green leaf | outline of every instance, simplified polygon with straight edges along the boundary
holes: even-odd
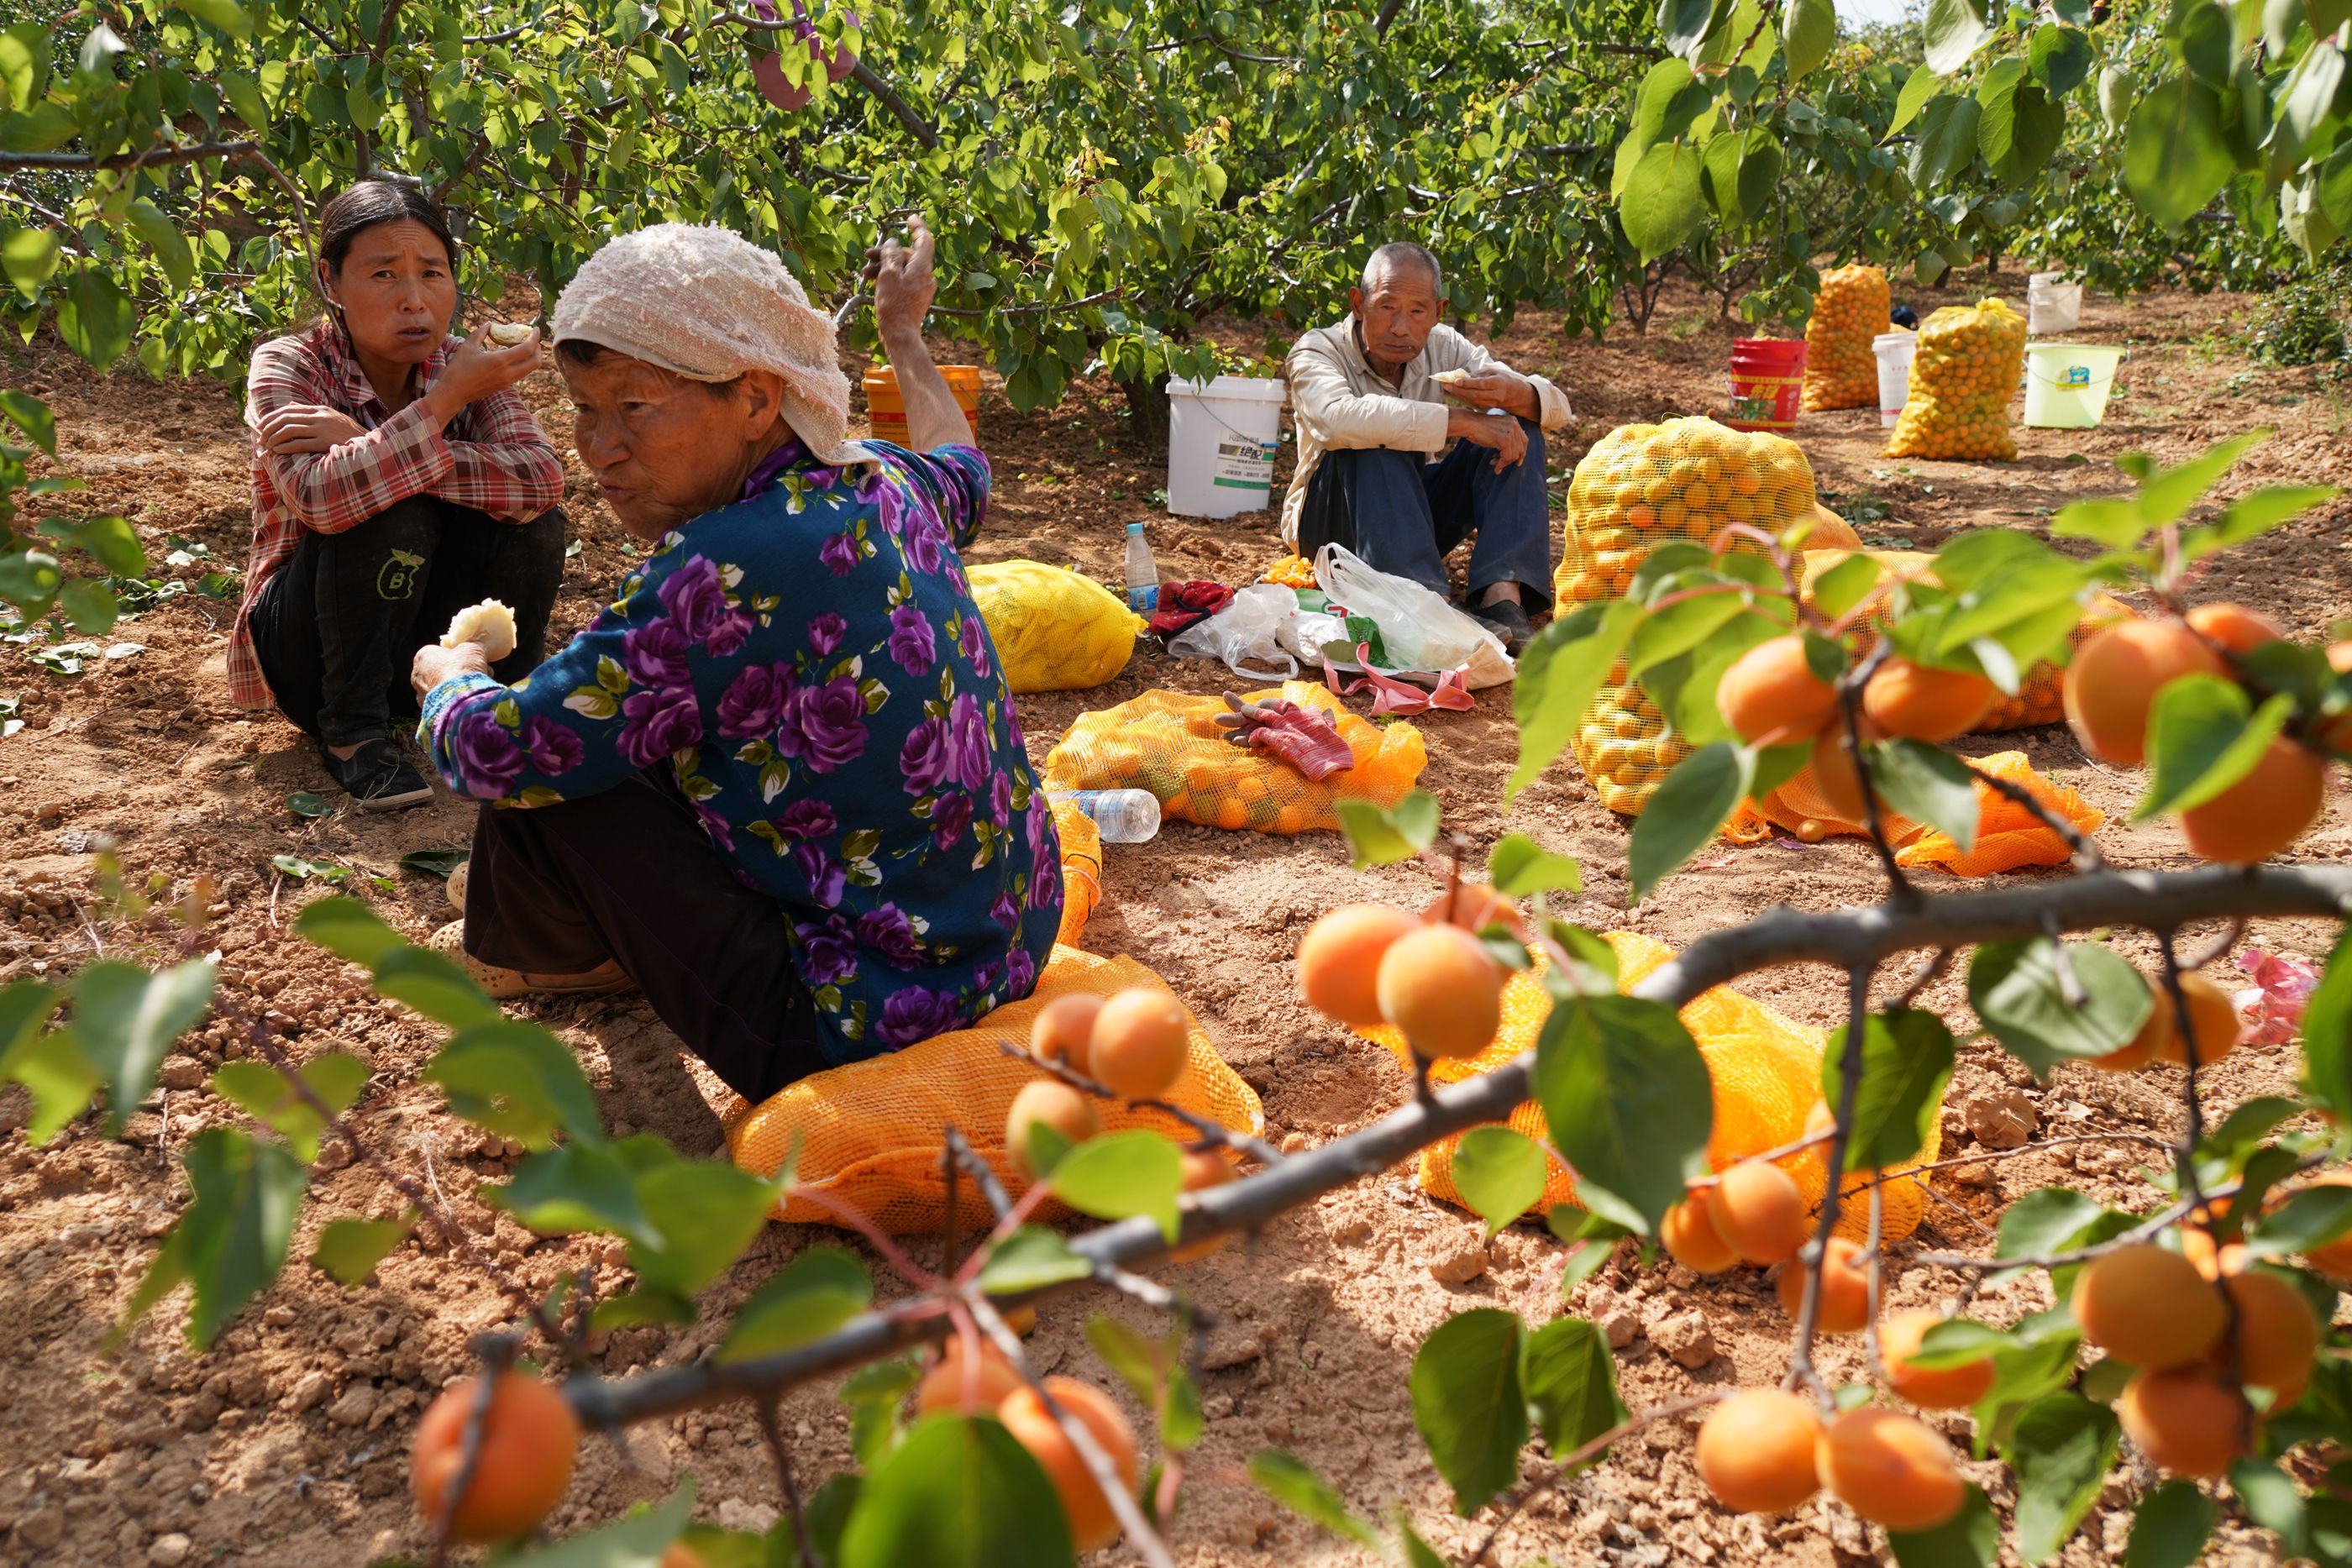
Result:
[[[1888,1542],[1898,1568],[1991,1568],[1999,1554],[2000,1522],[1980,1488],[1969,1484],[1961,1510],[1948,1521],[1932,1530],[1908,1532],[1889,1531]]]
[[[1748,612],[1738,594],[1714,593],[1696,596],[1653,612],[1637,626],[1625,659],[1630,678],[1638,680],[1645,672],[1708,641],[1719,629]]]
[[[2268,427],[2254,427],[2214,442],[2196,456],[2178,465],[2158,471],[2142,485],[2137,499],[2151,526],[2161,526],[2181,520],[2238,462],[2250,449],[2266,440],[2272,433]]]
[[[1865,552],[1855,552],[1814,580],[1810,596],[1822,615],[1835,620],[1864,601],[1876,586],[1884,570],[1879,560]]]
[[[288,796],[286,803],[289,810],[297,816],[308,820],[315,820],[329,815],[333,808],[323,799],[312,791],[296,791]],[[369,960],[353,960],[363,963]]]
[[[1463,1135],[1453,1160],[1452,1177],[1464,1203],[1485,1220],[1488,1239],[1524,1215],[1541,1199],[1548,1174],[1549,1157],[1535,1142],[1507,1126],[1477,1127]]]
[[[194,276],[194,262],[188,243],[166,215],[152,203],[142,199],[132,201],[128,211],[131,225],[154,253],[173,289],[184,292],[193,285]]]
[[[2158,83],[2133,110],[2126,136],[2124,170],[2126,183],[2140,210],[2168,229],[2177,230],[2217,196],[2235,171],[2235,162],[2223,138],[2221,102],[2212,88],[2184,76]]]
[[[1864,1043],[1864,1073],[1858,1091],[1848,1143],[1846,1170],[1883,1169],[1916,1156],[1939,1118],[1942,1094],[1953,1070],[1957,1047],[1947,1026],[1932,1012],[1906,1009],[1866,1017]],[[1822,1061],[1822,1087],[1828,1104],[1840,1104],[1843,1088],[1841,1063],[1847,1030],[1843,1025],[1831,1035]]]
[[[2122,1568],[2191,1568],[2203,1559],[2215,1519],[2214,1505],[2195,1482],[2175,1479],[2165,1481],[2142,1499],[2135,1514]]]
[[[2033,1403],[2021,1414],[2003,1451],[2017,1479],[2015,1531],[2018,1554],[2029,1563],[2042,1563],[2054,1556],[2095,1504],[2116,1458],[2121,1434],[2116,1416],[2105,1406],[2073,1393],[2058,1393]]]
[[[1181,1155],[1176,1145],[1159,1132],[1140,1128],[1099,1135],[1074,1148],[1054,1166],[1049,1179],[1054,1195],[1071,1207],[1098,1218],[1115,1220],[1140,1215],[1153,1218],[1171,1243],[1177,1238],[1181,1222],[1177,1203],[1182,1186]]]
[[[213,1092],[244,1109],[288,1139],[298,1157],[307,1166],[318,1158],[318,1139],[328,1122],[299,1094],[286,1074],[278,1068],[255,1061],[226,1062],[210,1080]],[[302,1084],[332,1113],[340,1114],[356,1103],[371,1073],[368,1065],[354,1056],[331,1051],[301,1065],[297,1071]]]
[[[44,402],[26,393],[11,389],[0,391],[0,413],[4,413],[41,450],[53,458],[57,455],[55,415]]]
[[[2030,48],[2030,69],[2053,95],[2062,99],[2087,79],[2095,57],[2087,37],[2080,28],[2045,24],[2035,29]]]
[[[2074,502],[2060,508],[2052,518],[2050,528],[2053,537],[2088,538],[2112,550],[2134,548],[2151,527],[2137,497],[2092,499]]]
[[[251,21],[242,6],[230,0],[175,0],[175,4],[211,26],[239,39],[250,37],[252,30]]]
[[[1975,161],[1981,109],[1975,99],[1947,94],[1934,99],[1926,106],[1910,155],[1909,171],[1913,183],[1925,192],[1936,191],[1967,170]],[[1946,0],[1951,4],[1963,4],[1965,0]]]
[[[1063,1238],[1053,1230],[1034,1224],[1024,1226],[994,1247],[978,1279],[982,1291],[992,1296],[1017,1294],[1092,1276],[1094,1266],[1072,1251]]]
[[[2329,1184],[2305,1187],[2290,1194],[2254,1221],[2246,1236],[2252,1254],[2260,1258],[2310,1253],[2352,1232],[2352,1187]]]
[[[1972,954],[1967,980],[1970,1005],[1995,1039],[2044,1081],[2061,1061],[2110,1054],[2134,1039],[2156,1009],[2147,981],[2134,966],[2102,943],[2068,944],[2064,951],[2082,994],[2070,1002],[2058,969],[2059,946],[2045,936],[1982,944]]]
[[[343,1218],[331,1221],[324,1228],[312,1257],[314,1265],[350,1289],[365,1286],[383,1260],[404,1240],[414,1228],[415,1216],[412,1210],[397,1218],[385,1220]]]
[[[870,1471],[896,1445],[901,1433],[900,1409],[925,1373],[922,1364],[905,1358],[867,1364],[852,1375],[844,1385],[839,1398],[850,1407],[851,1452],[860,1466]]]
[[[1914,739],[1902,738],[1874,745],[1871,749],[1872,780],[1874,790],[1885,802],[1903,817],[1928,825],[1950,838],[1963,854],[1973,849],[1980,817],[1974,771],[1964,761],[1939,747]]]
[[[47,612],[63,581],[56,558],[36,549],[0,555],[0,599],[13,601],[25,620],[35,620]]]
[[[667,1550],[686,1532],[694,1504],[695,1488],[691,1476],[681,1481],[678,1490],[657,1507],[640,1504],[617,1521],[541,1547],[499,1557],[499,1568],[660,1568]]]
[[[1978,150],[1997,178],[2012,184],[2027,183],[2050,160],[2063,137],[2064,116],[2063,105],[2053,103],[2041,83],[2026,76],[2024,62],[2012,57],[2000,62],[1988,71],[1976,94],[1981,111],[1979,128]]]
[[[1433,842],[1439,826],[1440,808],[1435,796],[1417,789],[1386,811],[1368,801],[1345,798],[1335,801],[1343,831],[1348,839],[1355,870],[1411,860]]]
[[[451,1029],[465,1030],[505,1021],[498,1007],[459,965],[438,952],[410,946],[386,955],[375,967],[374,989],[380,994]]]
[[[84,518],[74,532],[75,542],[98,560],[110,573],[123,577],[140,577],[148,570],[144,551],[134,531],[124,518],[114,515],[100,515]]]
[[[390,954],[408,946],[407,942],[364,903],[346,895],[317,899],[303,909],[292,922],[297,934],[350,963],[372,969]],[[302,816],[315,815],[294,803],[303,796],[289,797],[289,805]]]
[[[87,579],[67,580],[60,587],[58,597],[59,609],[78,632],[89,635],[102,635],[110,631],[119,618],[120,612],[115,594],[102,582]]]
[[[1629,842],[1629,874],[1633,902],[1638,902],[1717,836],[1753,785],[1754,754],[1744,747],[1718,741],[1689,754],[1668,774],[1634,825]]]
[[[177,1284],[190,1284],[195,1297],[187,1325],[188,1341],[198,1349],[207,1348],[222,1330],[252,1299],[274,1281],[282,1270],[306,1184],[304,1170],[284,1148],[223,1126],[207,1127],[182,1155],[194,1193],[136,1291],[122,1321],[109,1338],[117,1344],[142,1316]]]
[[[2305,1498],[2295,1481],[2269,1461],[2251,1458],[2240,1459],[2231,1467],[2230,1481],[2247,1514],[2256,1524],[2278,1536],[2284,1557],[2295,1562],[2309,1561],[2309,1531]]]
[[[899,1568],[919,1563],[927,1568],[1066,1568],[1075,1556],[1065,1512],[1045,1472],[1022,1445],[995,1419],[940,1415],[919,1421],[866,1478],[840,1541],[839,1568]]]
[[[59,1130],[84,1113],[105,1078],[83,1053],[71,1030],[38,1034],[21,1043],[6,1059],[6,1077],[27,1087],[35,1104],[26,1130],[27,1140],[36,1147],[47,1144]]]
[[[2229,505],[2214,524],[2184,532],[2180,552],[2183,563],[2192,563],[2216,552],[2231,549],[2272,531],[2341,493],[2332,486],[2271,486],[2256,489]]]
[[[1891,138],[1911,122],[1935,94],[1942,80],[1942,76],[1923,64],[1912,70],[1898,96],[1895,113],[1884,135]]]
[[[2150,711],[2146,747],[2151,767],[2150,785],[2135,810],[2135,821],[2185,810],[2212,800],[2245,777],[2260,760],[2292,715],[2293,700],[2283,694],[2272,696],[2252,713],[2246,691],[2232,680],[2201,674],[2179,677],[2158,689]]]
[[[755,1291],[737,1314],[715,1359],[724,1364],[772,1354],[822,1338],[870,1306],[874,1290],[866,1269],[855,1256],[839,1248],[814,1246],[793,1259]]]
[[[401,856],[398,863],[401,868],[446,879],[469,860],[469,852],[462,850],[427,850],[411,852]]]
[[[1338,1492],[1318,1473],[1286,1451],[1263,1448],[1251,1456],[1246,1469],[1252,1482],[1276,1501],[1328,1532],[1351,1540],[1369,1550],[1378,1550],[1379,1539],[1372,1528],[1352,1513]]]
[[[1483,1307],[1457,1314],[1437,1326],[1416,1353],[1408,1380],[1413,1419],[1437,1469],[1454,1491],[1458,1514],[1466,1518],[1518,1478],[1518,1453],[1529,1435],[1528,1413],[1519,1374],[1521,1323],[1511,1312]]]
[[[1789,0],[1782,16],[1782,52],[1788,81],[1799,82],[1829,57],[1836,42],[1837,20],[1832,0]]]
[[[2335,1112],[2339,1117],[2352,1113],[2352,927],[2339,935],[2322,970],[2321,981],[2307,1002],[2303,1020],[2304,1071],[2302,1091],[2316,1106]]]
[[[1580,867],[1574,858],[1548,852],[1529,838],[1513,832],[1498,841],[1491,854],[1487,873],[1496,891],[1513,899],[1558,891],[1582,892]]]
[[[1518,662],[1512,697],[1519,736],[1519,758],[1506,789],[1506,802],[1512,800],[1558,758],[1574,735],[1595,695],[1645,613],[1639,604],[1622,599],[1587,603],[1554,620],[1531,639]]]
[[[1649,147],[1636,162],[1619,204],[1620,223],[1644,264],[1680,246],[1705,228],[1708,213],[1701,187],[1702,150],[1685,141],[1666,141]]]
[[[1711,1080],[1697,1047],[1672,1009],[1664,1004],[1619,996],[1596,996],[1554,1005],[1538,1039],[1535,1089],[1555,1145],[1577,1173],[1579,1198],[1588,1207],[1630,1228],[1654,1232],[1666,1209],[1683,1198],[1688,1180],[1707,1173],[1706,1145],[1712,1125]]]
[[[1555,1320],[1525,1337],[1521,1354],[1521,1382],[1537,1428],[1554,1457],[1565,1456],[1626,1421],[1630,1416],[1616,1388],[1613,1357],[1603,1335],[1595,1324],[1580,1319],[1566,1317]],[[1586,1463],[1599,1463],[1605,1451]]]
[[[1687,57],[1706,38],[1713,26],[1717,8],[1716,0],[1659,0],[1655,22],[1671,54]],[[1689,80],[1688,67],[1685,68],[1683,80]]]
[[[652,1228],[639,1203],[633,1167],[612,1144],[562,1144],[524,1156],[505,1186],[482,1189],[485,1199],[508,1211],[527,1228],[544,1236],[598,1231],[636,1240],[652,1237]]]
[[[216,977],[214,966],[197,959],[152,974],[135,963],[107,959],[90,962],[77,975],[72,990],[74,1035],[84,1059],[103,1075],[109,1096],[109,1135],[119,1135],[125,1119],[153,1088],[157,1072],[172,1043],[205,1016]]]
[[[2122,1233],[2138,1224],[2138,1217],[2106,1208],[2081,1194],[2063,1188],[2042,1188],[2031,1192],[2012,1204],[1999,1224],[1995,1256],[2006,1259],[2069,1251]],[[2063,1299],[2074,1272],[2071,1269],[2053,1271],[2053,1286]],[[2014,1277],[2018,1270],[1989,1277],[1992,1280]]]
[[[1156,1408],[1161,1403],[1171,1371],[1179,1364],[1182,1338],[1150,1339],[1102,1312],[1090,1315],[1085,1325],[1086,1337],[1097,1354],[1148,1408]]]
[[[497,1019],[460,1030],[426,1065],[420,1077],[443,1088],[452,1113],[493,1134],[536,1149],[547,1147],[560,1130],[581,1142],[601,1142],[604,1136],[597,1101],[572,1051],[542,1027],[521,1019]],[[411,950],[402,950],[382,960],[385,967],[401,961]]]
[[[1926,67],[1947,77],[1961,68],[1990,35],[1992,30],[1980,0],[1929,0],[1925,25]]]
[[[2006,1352],[2040,1347],[2060,1339],[2079,1342],[2081,1336],[2067,1310],[2059,1308],[2027,1316],[2013,1329],[2002,1330],[1968,1319],[1951,1319],[1930,1327],[1909,1363],[1924,1370],[1948,1370]]]
[[[76,138],[81,129],[72,110],[53,99],[35,103],[26,110],[0,113],[0,151],[39,153],[57,151]]]
[[[132,304],[107,269],[94,263],[79,267],[66,283],[58,306],[56,319],[59,339],[97,370],[105,371],[129,348],[134,319]]]
[[[636,1195],[649,1225],[650,1236],[629,1241],[629,1263],[646,1285],[689,1299],[700,1292],[740,1259],[766,1219],[777,1196],[772,1185],[724,1160],[690,1161],[673,1158],[636,1176]],[[651,1134],[623,1141],[623,1149],[651,1139]]]
[[[45,981],[26,979],[16,981],[0,988],[0,1081],[6,1081],[15,1058],[37,1039],[63,999],[64,992]]]
[[[0,30],[0,92],[5,92],[9,105],[19,110],[37,101],[46,92],[50,72],[50,44],[47,27],[38,20],[19,23]]]

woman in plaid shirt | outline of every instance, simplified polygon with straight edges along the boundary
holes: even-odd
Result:
[[[363,810],[388,810],[427,801],[432,791],[387,737],[394,717],[417,712],[406,674],[416,648],[437,638],[457,609],[493,597],[513,608],[519,644],[497,669],[510,679],[540,662],[548,615],[560,584],[566,530],[560,458],[513,387],[541,365],[538,336],[503,349],[479,332],[461,344],[447,332],[457,308],[457,247],[441,210],[413,184],[367,180],[331,200],[321,213],[317,281],[328,312],[307,330],[260,344],[251,361],[247,422],[254,432],[254,537],[244,602],[227,655],[233,698],[247,706],[273,706],[316,739],[323,765]]]

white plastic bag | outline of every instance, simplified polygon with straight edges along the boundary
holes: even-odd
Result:
[[[1465,685],[1475,690],[1511,682],[1515,675],[1515,663],[1499,639],[1475,620],[1425,586],[1371,568],[1343,546],[1328,542],[1319,549],[1314,564],[1318,583],[1335,606],[1373,621],[1381,630],[1381,643],[1397,669],[1443,673],[1458,669],[1465,672]]]
[[[1227,607],[1186,629],[1167,643],[1168,651],[1176,656],[1210,658],[1221,661],[1236,674],[1255,679],[1284,680],[1298,674],[1299,664],[1282,645],[1280,630],[1297,612],[1297,592],[1280,584],[1260,583],[1240,589]]]

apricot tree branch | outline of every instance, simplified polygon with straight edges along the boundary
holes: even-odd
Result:
[[[1091,1096],[1125,1103],[1134,1108],[1165,1113],[1199,1134],[1203,1143],[1230,1147],[1267,1166],[1281,1164],[1286,1157],[1260,1138],[1229,1130],[1215,1121],[1160,1098],[1124,1099],[1097,1080],[1070,1069],[1064,1061],[1042,1059],[1013,1041],[999,1040],[999,1050],[1007,1056],[1028,1063],[1067,1085]]]

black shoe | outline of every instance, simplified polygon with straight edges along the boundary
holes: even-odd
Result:
[[[1516,601],[1503,601],[1469,608],[1468,612],[1495,633],[1510,654],[1517,657],[1533,634],[1534,627],[1523,606]]]
[[[397,748],[387,740],[368,740],[348,758],[338,758],[321,743],[320,757],[329,773],[363,812],[384,812],[430,803],[434,793],[425,779],[402,758]]]

